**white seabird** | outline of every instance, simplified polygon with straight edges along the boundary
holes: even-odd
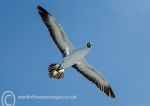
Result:
[[[107,95],[113,98],[115,98],[115,95],[112,89],[108,83],[108,81],[104,79],[103,75],[93,67],[86,61],[84,57],[90,50],[92,46],[90,42],[87,43],[86,46],[80,49],[76,49],[73,45],[68,39],[60,24],[57,22],[55,18],[42,7],[37,5],[38,11],[43,21],[47,27],[49,31],[52,38],[57,46],[60,50],[63,56],[63,60],[62,60],[61,64],[53,64],[49,65],[49,77],[51,78],[60,79],[64,77],[64,69],[68,67],[72,67],[74,68],[90,81],[96,84],[97,87]]]

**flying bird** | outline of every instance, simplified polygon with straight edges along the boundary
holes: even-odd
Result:
[[[50,78],[58,79],[62,79],[64,76],[64,69],[68,67],[72,67],[74,68],[85,77],[90,81],[94,83],[97,87],[107,95],[113,98],[115,98],[115,95],[111,87],[100,72],[101,71],[98,71],[88,63],[84,57],[87,55],[90,50],[91,50],[92,46],[91,42],[88,42],[84,47],[76,49],[75,47],[69,40],[60,24],[59,24],[53,15],[48,12],[42,7],[38,5],[37,7],[38,9],[39,14],[47,27],[53,40],[61,52],[63,57],[63,58],[60,64],[50,64],[48,68],[49,72],[48,74]]]

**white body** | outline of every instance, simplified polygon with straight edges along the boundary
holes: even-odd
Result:
[[[91,48],[85,47],[84,48],[78,49],[75,50],[70,53],[70,54],[63,58],[61,65],[62,68],[65,68],[70,67],[75,64],[80,62],[80,60],[84,58],[85,55],[89,52]]]

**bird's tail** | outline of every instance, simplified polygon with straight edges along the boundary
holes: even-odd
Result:
[[[48,71],[48,76],[51,78],[58,79],[62,79],[64,76],[64,69],[59,65],[61,64],[52,64],[50,65],[49,65],[48,69],[49,73]]]

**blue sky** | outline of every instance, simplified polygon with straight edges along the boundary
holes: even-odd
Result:
[[[149,97],[150,98],[149,91],[150,87],[149,83],[150,79],[150,47],[149,49],[150,41],[150,0],[113,0],[115,1],[107,0],[54,0],[26,0],[22,1],[18,0],[1,0],[0,7],[1,12],[0,15],[0,97],[4,91],[9,90],[13,91],[15,95],[60,95],[64,96],[71,95],[76,95],[77,99],[73,100],[58,100],[60,101],[52,100],[20,100],[16,101],[16,105],[21,106],[34,106],[32,105],[41,106],[49,106],[53,105],[58,106],[66,105],[75,106],[91,105],[98,106],[148,106],[150,105]],[[93,47],[89,54],[85,58],[95,67],[101,70],[103,74],[109,82],[113,89],[116,95],[116,99],[114,100],[108,97],[98,90],[95,85],[91,83],[83,77],[75,70],[71,68],[66,69],[64,80],[55,80],[48,78],[48,73],[47,69],[48,65],[55,62],[56,63],[61,61],[62,57],[59,51],[50,37],[49,33],[37,12],[36,5],[41,5],[54,15],[64,28],[69,38],[76,47],[82,47],[89,41],[93,42]]]

